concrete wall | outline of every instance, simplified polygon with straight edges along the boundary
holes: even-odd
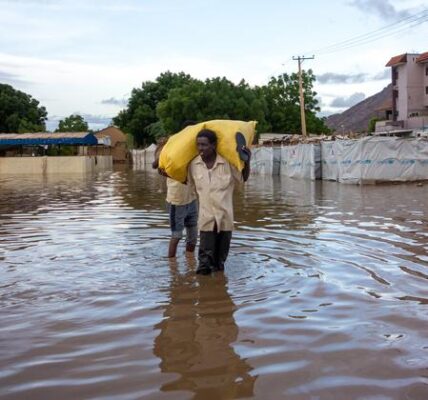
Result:
[[[40,174],[71,173],[85,173],[97,171],[112,170],[112,155],[107,156],[69,156],[53,157],[49,156],[39,157],[0,157],[0,174]]]
[[[428,115],[426,116],[422,116],[409,118],[406,122],[405,127],[408,129],[428,129]]]
[[[99,155],[111,155],[114,163],[126,163],[128,160],[128,151],[126,142],[118,142],[118,140],[114,146],[89,146],[85,148],[81,147],[79,154],[82,155],[88,155],[92,156]]]
[[[383,121],[377,121],[375,127],[375,132],[386,132],[406,128],[407,130],[407,126],[404,122],[406,121],[398,121],[387,120]]]
[[[397,119],[405,121],[413,113],[423,113],[426,109],[426,105],[425,88],[426,84],[425,73],[425,64],[415,63],[418,54],[407,54],[407,63],[397,66],[396,68],[398,72],[398,77],[396,85],[398,89],[397,109],[398,113]]]
[[[127,143],[125,142],[116,142],[115,146],[112,149],[113,162],[118,163],[124,163],[128,161],[128,152]]]
[[[428,107],[428,93],[426,92],[428,85],[428,62],[422,64],[423,68],[423,74],[424,80],[423,78],[424,84],[423,84],[424,102],[424,106],[427,107]]]
[[[398,89],[397,108],[398,113],[397,120],[406,120],[408,111],[407,104],[407,71],[406,67],[407,63],[396,67],[398,75],[398,78],[396,84]]]
[[[423,77],[424,70],[423,65],[416,62],[417,54],[409,54],[407,60],[407,68],[408,82],[407,86],[408,102],[408,114],[410,114],[418,112],[423,111],[424,107],[423,103],[424,97]]]

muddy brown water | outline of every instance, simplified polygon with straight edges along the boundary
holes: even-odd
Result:
[[[169,262],[165,257],[169,231],[162,183],[155,173],[139,171],[121,171],[84,177],[70,175],[45,178],[2,176],[0,183],[0,399],[95,399],[99,400],[148,399],[228,399],[241,398],[305,400],[347,400],[428,399],[428,185],[409,184],[359,187],[327,182],[312,182],[253,176],[245,188],[236,193],[236,228],[225,273],[202,278],[194,274],[195,260],[180,254],[176,262]]]

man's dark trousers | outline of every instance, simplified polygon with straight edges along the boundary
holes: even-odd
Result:
[[[200,231],[200,238],[198,258],[199,264],[197,271],[197,273],[208,274],[213,271],[220,271],[224,270],[224,265],[228,255],[229,251],[232,234],[232,231],[223,231],[217,232],[216,228],[215,226],[213,231]]]

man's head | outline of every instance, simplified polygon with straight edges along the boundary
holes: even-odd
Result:
[[[216,152],[217,141],[217,137],[214,131],[207,129],[202,129],[197,135],[197,148],[199,153],[203,159],[206,159],[214,156]]]
[[[158,169],[159,167],[159,160],[160,154],[163,148],[167,142],[168,141],[168,137],[162,137],[157,139],[157,146],[154,153],[154,160],[152,163],[152,168],[154,169]]]

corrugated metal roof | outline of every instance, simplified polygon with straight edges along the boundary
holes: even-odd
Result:
[[[405,63],[407,62],[407,53],[392,57],[386,65],[386,67],[390,67],[394,66],[398,64]]]
[[[26,146],[49,145],[96,145],[98,142],[94,134],[86,132],[67,132],[65,133],[35,133],[13,134],[15,133],[7,134],[0,134],[0,146],[13,146],[17,145]]]

